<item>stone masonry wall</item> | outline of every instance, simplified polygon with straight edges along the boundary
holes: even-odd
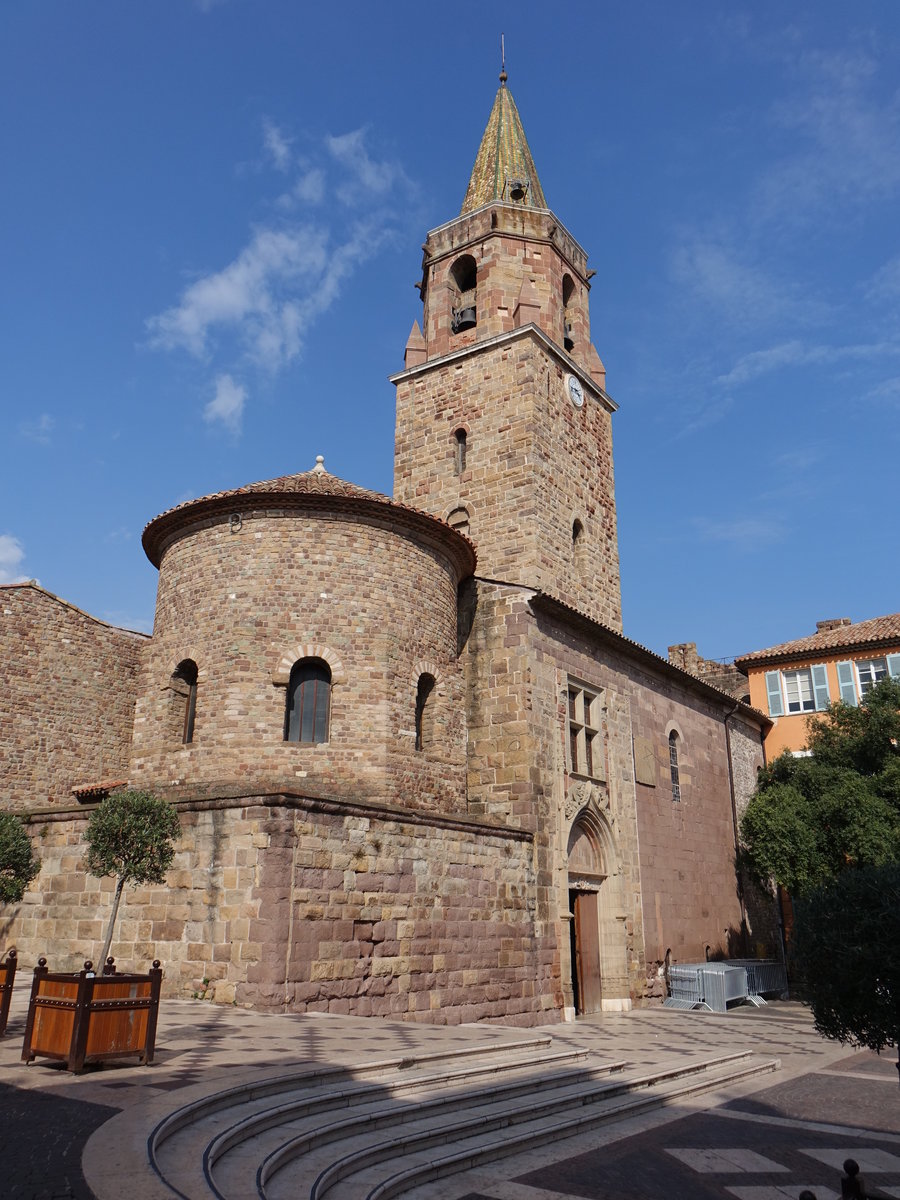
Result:
[[[443,812],[465,811],[465,725],[461,674],[456,659],[456,575],[439,553],[421,545],[384,522],[298,510],[256,513],[244,510],[238,534],[224,518],[195,529],[169,547],[161,563],[155,629],[136,711],[132,779],[143,786],[192,785],[226,781],[249,790],[264,781],[295,789],[308,779],[314,795],[384,800],[403,796],[402,802]],[[300,744],[283,740],[286,688],[291,664],[306,655],[325,658],[332,670],[330,733],[327,744]],[[182,745],[181,723],[171,721],[171,672],[187,657],[199,667],[193,743]],[[423,750],[415,751],[415,706],[418,676],[425,671],[435,676],[433,738]]]
[[[3,665],[3,693],[0,704],[0,807],[16,811],[50,805],[72,805],[72,787],[127,776],[140,657],[148,641],[143,635],[107,625],[32,583],[0,587],[0,659]]]
[[[422,273],[426,284],[423,328],[429,360],[517,327],[516,310],[524,280],[528,280],[530,297],[537,310],[527,319],[534,320],[559,347],[564,344],[564,322],[570,325],[574,344],[570,356],[586,370],[589,363],[590,333],[586,255],[551,212],[499,204],[453,221],[428,234]],[[451,327],[451,311],[456,293],[450,270],[462,254],[473,256],[477,269],[477,327],[454,334]],[[575,288],[567,308],[563,307],[563,276],[570,276]]]
[[[611,436],[611,415],[604,403],[586,387],[583,408],[575,409],[568,394],[564,359],[552,355],[532,329],[504,343],[473,348],[466,357],[417,367],[398,380],[394,498],[444,518],[460,507],[468,513],[470,535],[478,548],[478,575],[549,591],[614,629],[622,628]],[[466,470],[457,470],[455,430],[467,430]],[[576,547],[572,527],[577,519],[584,530]]]
[[[120,969],[144,969],[155,956],[163,962],[165,995],[204,997],[272,1010],[339,1012],[446,1023],[493,1018],[526,1025],[559,1019],[558,959],[535,919],[535,885],[530,838],[514,831],[361,805],[338,806],[283,796],[179,805],[182,834],[165,886],[126,889],[112,949]],[[44,866],[20,905],[6,907],[0,919],[0,950],[16,944],[22,967],[30,967],[43,953],[53,969],[74,970],[100,954],[114,882],[93,880],[81,867],[86,811],[40,814],[29,822]]]

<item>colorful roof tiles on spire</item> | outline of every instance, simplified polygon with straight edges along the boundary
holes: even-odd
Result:
[[[478,152],[460,214],[464,215],[494,201],[521,205],[532,208],[546,209],[547,205],[513,97],[506,86],[506,70],[499,75],[501,81]]]

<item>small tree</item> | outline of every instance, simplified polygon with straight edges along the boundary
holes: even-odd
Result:
[[[178,815],[171,804],[146,791],[126,790],[109,795],[91,815],[84,837],[88,847],[85,857],[85,865],[91,874],[99,878],[110,875],[116,876],[117,884],[104,947],[100,958],[101,968],[108,955],[122,892],[126,883],[162,883],[175,852],[174,841],[179,832]]]
[[[32,845],[22,821],[12,814],[0,813],[0,903],[15,903],[21,900],[28,884],[39,872],[40,864],[33,851]]]
[[[845,870],[834,882],[808,893],[798,904],[792,949],[795,971],[803,993],[811,1007],[817,1029],[827,1037],[878,1051],[900,1043],[900,865]]]

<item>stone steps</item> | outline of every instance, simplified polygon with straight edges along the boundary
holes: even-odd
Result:
[[[646,1072],[627,1071],[625,1062],[590,1063],[584,1050],[553,1052],[546,1037],[508,1047],[473,1048],[464,1057],[456,1051],[373,1063],[362,1069],[312,1069],[243,1083],[180,1108],[157,1123],[148,1140],[150,1163],[168,1192],[189,1200],[348,1200],[365,1197],[384,1200],[439,1177],[666,1102],[777,1067],[777,1061],[753,1058],[749,1052],[692,1060]]]
[[[275,1076],[256,1075],[173,1110],[155,1125],[147,1140],[149,1162],[156,1176],[189,1200],[217,1194],[209,1174],[212,1166],[222,1155],[267,1130],[304,1117],[304,1109],[321,1114],[388,1095],[417,1090],[464,1087],[479,1079],[544,1063],[552,1067],[585,1059],[586,1051],[555,1051],[548,1036],[534,1036],[503,1045],[465,1047],[377,1060],[353,1068],[304,1066]]]

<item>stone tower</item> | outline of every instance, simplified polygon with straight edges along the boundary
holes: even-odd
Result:
[[[481,576],[546,592],[620,632],[621,608],[610,418],[616,406],[604,389],[605,371],[590,336],[588,256],[548,207],[504,71],[458,217],[427,234],[419,289],[424,307],[422,326],[415,322],[405,352],[405,370],[393,377],[397,390],[394,498],[448,520],[476,542]]]

